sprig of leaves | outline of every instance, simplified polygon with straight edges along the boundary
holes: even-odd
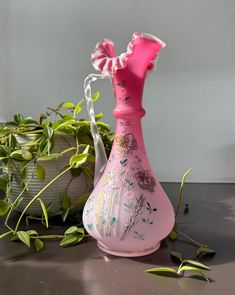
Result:
[[[179,235],[183,236],[186,240],[191,242],[197,249],[196,253],[193,254],[190,258],[184,259],[183,258],[181,253],[177,251],[170,251],[170,255],[173,260],[177,260],[180,263],[177,269],[166,267],[158,267],[146,270],[145,271],[146,273],[150,273],[158,275],[166,276],[183,277],[186,270],[187,271],[195,273],[204,279],[208,282],[210,282],[210,280],[204,272],[210,270],[210,268],[204,264],[198,261],[201,257],[206,256],[213,256],[217,253],[212,249],[211,249],[206,245],[200,243],[178,229],[177,221],[175,221],[175,224],[169,236],[170,240],[175,241]],[[191,171],[193,169],[189,168],[184,174],[181,181],[180,188],[178,196],[178,201],[177,208],[175,212],[175,219],[176,219],[180,210],[182,206],[182,202],[183,198],[182,195],[185,182],[187,176]],[[189,212],[189,204],[185,208],[188,208],[186,213],[184,208],[184,215]]]
[[[0,216],[5,218],[5,226],[8,230],[0,236],[0,239],[12,235],[12,241],[18,241],[30,247],[32,241],[37,252],[44,248],[44,239],[62,239],[60,245],[64,247],[81,242],[87,236],[84,232],[84,229],[78,227],[75,232],[71,232],[73,228],[66,231],[64,235],[49,235],[41,236],[34,230],[19,230],[20,224],[28,208],[36,201],[40,203],[42,216],[26,215],[26,224],[29,226],[30,221],[39,221],[48,229],[50,217],[49,213],[50,209],[53,204],[45,204],[40,195],[55,181],[65,173],[71,172],[71,179],[78,176],[82,173],[92,181],[94,177],[94,172],[91,167],[95,161],[94,154],[94,145],[90,129],[91,122],[80,117],[83,110],[83,99],[76,104],[70,102],[60,103],[56,108],[48,107],[45,114],[41,114],[38,120],[35,120],[31,117],[25,117],[20,114],[15,114],[12,120],[0,126],[0,171],[2,167],[3,171],[0,176],[0,188],[6,193],[6,200],[0,200]],[[43,187],[24,208],[18,220],[14,229],[9,226],[8,221],[23,199],[24,193],[30,190],[30,183],[34,175],[40,180],[45,180],[47,171],[45,170],[43,162],[57,159],[69,153],[71,154],[67,165],[63,171],[58,171],[58,175]],[[68,219],[80,225],[82,221],[80,212],[91,192],[87,192],[72,203],[68,191],[69,183],[61,197],[61,215],[64,223]],[[114,136],[109,125],[101,121],[103,114],[99,113],[95,117],[99,131],[107,153],[110,152]],[[73,137],[76,145],[68,148],[58,153],[53,152],[54,141],[57,136],[65,138],[68,134]],[[16,198],[12,205],[7,198],[11,195],[11,185],[14,175],[19,179],[22,187],[21,193]],[[95,103],[100,97],[100,92],[95,92],[92,98]],[[28,163],[33,163],[34,168],[32,174],[30,175],[32,168],[28,169]],[[76,206],[78,210],[72,210]]]
[[[182,254],[179,252],[174,251],[170,252],[171,256],[181,262],[177,269],[166,267],[159,267],[146,270],[145,271],[146,273],[150,273],[158,275],[163,275],[167,276],[172,275],[176,277],[183,277],[185,272],[186,271],[195,273],[199,276],[206,280],[208,282],[210,282],[210,280],[206,274],[205,272],[210,270],[210,268],[206,265],[200,262],[193,260],[188,259],[184,259],[182,258]]]

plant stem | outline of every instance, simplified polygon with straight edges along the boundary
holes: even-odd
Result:
[[[192,168],[191,168],[187,170],[183,176],[182,178],[179,194],[178,201],[177,210],[176,208],[175,219],[177,216],[182,203],[182,194],[185,180],[187,175],[191,172]]]
[[[26,183],[26,184],[23,189],[17,197],[12,204],[10,209],[5,220],[4,225],[11,230],[13,230],[7,223],[11,214],[12,210],[13,210],[14,206],[16,203],[20,198],[23,194],[28,186],[28,185],[31,181],[34,175],[35,168],[35,164],[34,162],[33,171],[30,178],[29,179]]]
[[[209,246],[200,243],[190,237],[186,234],[182,232],[177,229],[178,230],[176,230],[178,234],[180,234],[186,238],[190,241],[197,246],[202,247],[207,247]]]
[[[63,235],[44,235],[40,236],[32,236],[29,238],[34,239],[39,239],[37,238],[42,239],[60,239],[66,237]]]
[[[21,220],[23,217],[23,216],[32,203],[36,200],[37,200],[38,197],[55,181],[71,169],[71,166],[68,167],[68,168],[63,171],[54,178],[45,186],[37,193],[34,197],[26,206],[22,212],[18,220],[15,228],[14,233],[16,233],[19,227]]]

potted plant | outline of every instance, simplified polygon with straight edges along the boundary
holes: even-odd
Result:
[[[8,234],[12,234],[16,238],[26,243],[19,234],[19,226],[22,219],[25,214],[27,223],[33,219],[41,220],[48,228],[48,216],[61,215],[64,222],[70,214],[78,206],[82,207],[92,190],[94,171],[94,162],[95,162],[93,141],[90,131],[90,121],[81,118],[83,99],[76,104],[71,102],[61,103],[55,108],[48,107],[46,114],[41,114],[37,121],[31,117],[24,118],[21,114],[16,114],[12,121],[3,124],[0,128],[0,159],[2,172],[0,174],[0,189],[4,191],[5,195],[5,199],[0,201],[0,215],[5,216],[5,226],[9,229]],[[102,118],[102,113],[96,115],[97,124],[108,155],[114,137],[109,125],[99,120]],[[14,228],[10,227],[8,223],[10,217],[14,211],[20,211],[21,214]],[[97,91],[93,96],[93,101],[99,100],[100,95]],[[30,237],[30,233],[25,235]]]

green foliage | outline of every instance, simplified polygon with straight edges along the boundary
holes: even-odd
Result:
[[[79,243],[84,240],[85,236],[86,236],[85,233],[84,228],[79,227],[75,226],[72,226],[65,231],[64,235],[65,235],[60,244],[61,247],[66,247],[78,244]]]
[[[68,193],[68,188],[74,177],[79,177],[82,173],[92,182],[94,178],[94,172],[91,167],[95,160],[93,139],[90,130],[90,121],[86,120],[81,117],[84,101],[80,100],[77,104],[70,102],[64,102],[55,107],[48,107],[46,113],[40,115],[38,120],[18,114],[14,115],[13,119],[0,126],[0,167],[3,172],[0,176],[0,189],[4,191],[6,196],[6,200],[0,200],[0,216],[5,219],[4,225],[9,230],[0,236],[1,239],[11,234],[11,241],[17,241],[23,243],[29,248],[32,241],[36,252],[40,251],[45,247],[44,240],[51,239],[60,239],[62,247],[77,244],[84,240],[86,236],[84,228],[75,226],[69,229],[62,235],[50,235],[41,236],[34,229],[26,230],[19,230],[22,219],[26,214],[26,224],[39,221],[48,229],[50,220],[49,213],[54,204],[45,204],[41,197],[41,195],[45,190],[65,173],[71,173],[71,181],[62,193],[61,202],[61,210],[60,214],[64,223],[68,221],[80,225],[82,224],[81,211],[90,193],[89,191],[72,203]],[[46,174],[47,172],[44,165],[45,161],[49,162],[63,157],[69,155],[67,164],[62,171],[58,171],[58,175],[47,183],[44,186],[31,200],[24,208],[13,230],[7,223],[24,198],[25,192],[30,191],[30,184],[33,178],[37,177],[39,181],[45,181]],[[114,136],[109,125],[104,122],[98,121],[98,128],[106,150],[108,155],[111,149]],[[74,139],[74,147],[69,144],[67,148],[59,152],[54,152],[53,148],[56,140],[60,137],[67,142],[66,135]],[[15,201],[11,204],[8,199],[11,194],[13,179],[17,179],[17,181],[22,187],[21,193],[16,197]],[[36,201],[40,203],[42,216],[27,215],[26,213],[29,207]],[[93,102],[97,101],[100,97],[100,93],[96,92],[93,96]],[[95,116],[97,121],[101,119],[104,114],[100,113]],[[34,168],[32,171],[32,163]]]
[[[37,252],[41,251],[44,247],[44,242],[41,240],[37,238],[36,240],[35,238],[34,245]]]
[[[194,260],[182,259],[182,254],[178,252],[171,252],[171,256],[178,259],[181,262],[178,268],[179,269],[175,269],[167,267],[159,267],[146,270],[145,271],[146,273],[150,273],[163,276],[168,276],[173,274],[176,277],[181,277],[183,276],[185,271],[189,271],[195,273],[204,279],[208,282],[210,281],[205,272],[206,271],[210,270],[210,268],[204,264]]]
[[[8,213],[10,206],[7,201],[3,200],[0,200],[0,216],[4,216]]]
[[[19,231],[18,230],[17,235],[20,241],[24,243],[27,247],[30,247],[30,237],[29,233],[28,233],[25,231]]]
[[[42,199],[38,198],[38,200],[40,203],[42,209],[43,215],[45,219],[46,226],[48,229],[49,224],[48,220],[48,216],[47,209]]]
[[[44,180],[45,178],[46,173],[45,169],[42,165],[38,164],[36,168],[36,175],[37,175],[39,179]]]
[[[156,275],[167,276],[179,277],[183,277],[185,271],[196,273],[200,277],[202,277],[205,281],[210,282],[210,281],[205,272],[211,269],[204,264],[198,261],[202,256],[213,256],[216,252],[212,249],[207,246],[200,243],[181,231],[178,226],[176,221],[172,230],[169,235],[170,240],[174,242],[178,237],[178,235],[182,236],[189,242],[194,246],[197,247],[197,252],[187,259],[183,259],[183,255],[178,251],[170,251],[170,255],[173,261],[177,261],[177,263],[180,263],[178,269],[175,269],[167,267],[159,267],[145,270],[146,273],[151,273]],[[177,208],[175,212],[175,218],[177,218],[179,212],[182,206],[182,194],[185,182],[187,175],[191,172],[191,168],[185,172],[182,179],[178,196],[178,201]],[[188,203],[183,212],[186,215],[189,211],[189,206]]]

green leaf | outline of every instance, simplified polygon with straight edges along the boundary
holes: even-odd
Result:
[[[65,194],[66,195],[63,195],[62,201],[62,205],[64,209],[67,209],[71,207],[71,200],[69,195]]]
[[[49,154],[51,155],[40,156],[38,159],[38,161],[48,161],[59,158],[60,156],[61,158],[61,154]]]
[[[90,147],[91,146],[87,145],[83,152],[83,154],[88,154]]]
[[[40,151],[40,154],[44,155],[42,154],[47,154],[49,149],[49,144],[48,139],[44,138],[41,142],[39,147]]]
[[[22,143],[19,145],[22,147],[31,147],[39,145],[39,143],[34,141],[28,141],[30,142]]]
[[[28,247],[30,247],[30,237],[28,233],[24,231],[19,231],[18,230],[17,235],[22,242]]]
[[[49,138],[51,138],[53,135],[54,131],[51,127],[47,126],[44,126],[43,130],[43,134]]]
[[[48,220],[48,215],[47,210],[45,204],[41,198],[38,198],[38,200],[40,203],[43,213],[43,215],[45,219],[46,227],[48,228],[49,225]]]
[[[19,124],[15,122],[11,121],[9,123],[8,121],[5,125],[6,128],[10,129],[14,129],[19,126]]]
[[[0,200],[0,216],[5,216],[8,212],[10,208],[10,207],[7,201],[3,200]]]
[[[195,272],[202,277],[208,282],[209,282],[209,279],[208,278],[202,270],[198,268],[190,266],[182,266],[178,272],[179,273],[183,271],[190,271]]]
[[[177,208],[175,214],[175,218],[176,218],[181,207],[182,203],[182,194],[184,186],[185,180],[188,174],[191,172],[192,168],[191,168],[187,170],[184,174],[182,178],[180,188],[178,197],[178,201]]]
[[[4,145],[0,145],[0,152],[1,156],[7,157],[8,156],[11,154],[11,150],[8,146]]]
[[[97,101],[100,97],[100,92],[96,91],[98,92],[95,92],[92,96],[92,100],[93,102]]]
[[[181,261],[182,261],[182,254],[179,252],[175,251],[171,251],[170,253],[171,257],[175,258]]]
[[[43,241],[39,239],[35,239],[34,244],[35,248],[37,252],[41,251],[44,247],[44,242]]]
[[[23,122],[24,118],[21,114],[18,113],[14,115],[14,121],[19,124],[21,123],[22,120]]]
[[[101,111],[100,113],[95,115],[95,119],[96,121],[100,120],[103,116],[103,114]]]
[[[171,240],[176,240],[177,236],[177,232],[174,230],[172,230],[170,234],[171,235],[169,235]]]
[[[77,130],[77,136],[80,140],[81,138],[81,137],[90,133],[90,126],[88,125],[81,125]]]
[[[13,151],[10,155],[11,158],[17,161],[26,161],[24,160],[28,161],[32,160],[32,156],[33,157],[31,152],[27,151],[28,150],[18,149],[20,150]]]
[[[7,173],[3,173],[5,174],[0,175],[0,188],[5,192],[6,192],[7,186],[9,182],[9,177]]]
[[[62,107],[65,108],[71,108],[75,107],[74,103],[72,102],[67,102],[63,104]]]
[[[80,166],[86,162],[87,158],[89,155],[90,154],[86,154],[82,153],[83,154],[79,154],[73,155],[70,159],[70,164],[71,166],[75,166],[76,168]]]
[[[12,236],[10,240],[10,241],[15,242],[15,241],[19,241],[19,238],[17,234],[16,234]]]
[[[74,110],[74,116],[75,118],[77,114],[82,111],[82,107],[81,106],[83,102],[83,100],[82,100],[80,101],[79,101]]]
[[[176,270],[171,268],[165,267],[160,267],[158,268],[154,268],[146,270],[144,271],[147,273],[149,273],[159,275],[170,275],[174,274],[175,276],[179,276],[179,275],[176,271]]]
[[[0,161],[7,159],[9,158],[7,157],[0,157]]]
[[[212,256],[214,256],[216,253],[216,251],[207,247],[202,247],[204,246],[200,247],[199,247],[197,251],[198,256],[199,255]]]
[[[72,226],[65,231],[65,235],[73,234],[77,233],[85,235],[84,234],[84,228],[75,226]]]
[[[209,270],[211,269],[207,266],[206,265],[194,260],[183,260],[183,263],[189,264],[199,267],[203,269]]]
[[[66,230],[64,234],[66,235],[76,233],[78,228],[77,226],[72,226]]]
[[[78,236],[76,235],[74,235],[70,234],[63,238],[60,244],[61,247],[65,247],[76,244],[78,240]]]
[[[29,125],[33,124],[34,125],[38,125],[38,122],[34,120],[30,117],[27,118],[23,120],[22,120],[20,124],[23,125]]]
[[[85,231],[84,228],[80,227],[78,229],[77,227],[77,232],[84,235]]]
[[[41,165],[38,164],[36,170],[36,175],[37,175],[39,179],[44,180],[45,178],[46,173],[45,168]]]
[[[32,160],[33,157],[31,152],[30,152],[26,150],[22,150],[22,157],[25,158],[23,159],[28,161]]]
[[[62,217],[63,222],[65,222],[68,216],[70,209],[71,208],[68,208],[64,210]]]
[[[26,232],[31,236],[37,236],[38,234],[39,233],[35,230],[27,230]]]
[[[25,165],[22,169],[21,173],[21,177],[23,181],[27,178],[28,174],[28,167]]]

